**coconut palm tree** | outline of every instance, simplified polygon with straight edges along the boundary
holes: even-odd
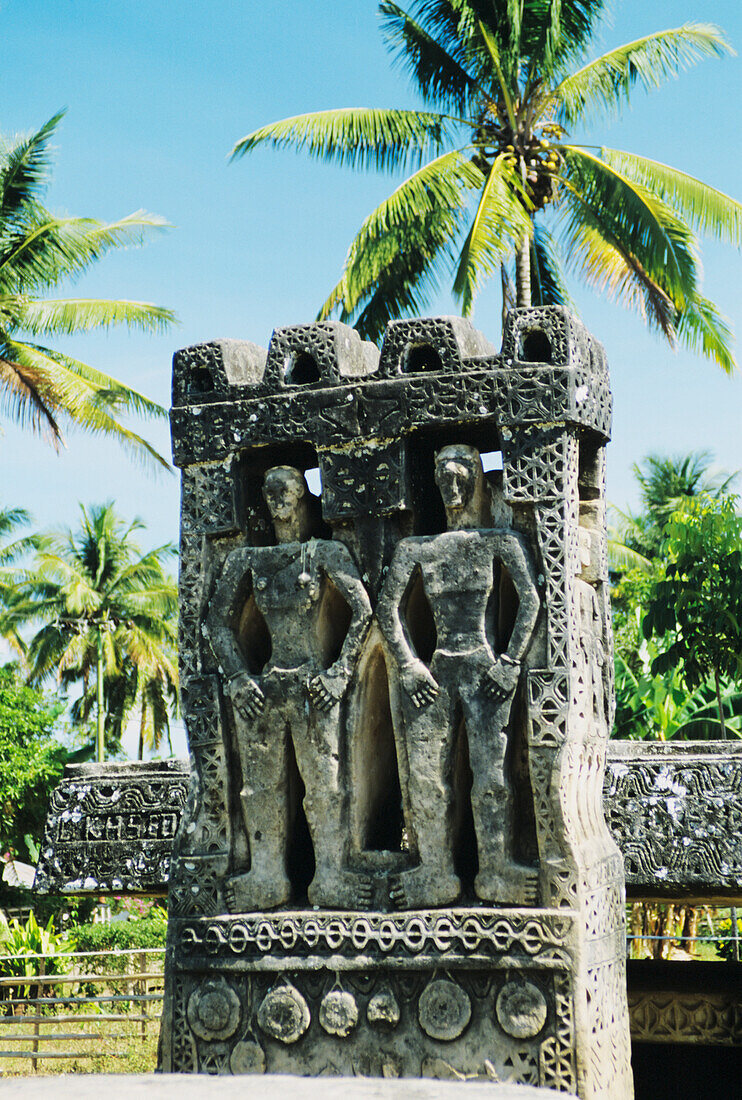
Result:
[[[376,340],[390,318],[422,310],[443,277],[450,278],[463,314],[470,315],[476,295],[486,278],[501,276],[505,306],[566,302],[565,265],[596,289],[636,309],[672,343],[677,339],[715,360],[727,372],[734,368],[729,325],[702,293],[696,231],[739,243],[742,236],[742,205],[680,171],[633,154],[572,141],[568,133],[599,115],[609,119],[627,102],[636,84],[649,90],[701,58],[731,52],[722,31],[712,25],[692,24],[648,35],[587,62],[585,58],[605,3],[575,0],[414,0],[408,13],[391,0],[382,0],[380,11],[388,43],[431,110],[346,108],[296,116],[258,129],[237,142],[232,155],[239,158],[261,145],[298,148],[317,158],[353,167],[413,171],[366,219],[351,244],[342,277],[320,309],[319,318],[336,315]]]
[[[29,682],[39,684],[54,674],[63,686],[82,685],[82,694],[73,707],[73,717],[85,721],[95,708],[97,723],[97,757],[103,760],[106,740],[117,742],[130,715],[140,711],[140,756],[148,740],[156,747],[163,734],[168,733],[168,712],[177,705],[176,617],[177,613],[177,584],[165,573],[165,563],[178,552],[170,543],[143,554],[132,535],[143,526],[138,519],[126,526],[110,504],[82,509],[80,528],[45,537],[21,588],[21,597],[13,609],[15,623],[42,622],[28,646]]]
[[[84,272],[109,250],[141,243],[149,232],[165,225],[162,218],[139,211],[111,224],[90,218],[53,215],[40,202],[50,180],[50,141],[63,114],[59,113],[32,135],[0,141],[0,384],[6,408],[17,421],[43,433],[59,448],[63,440],[62,422],[77,425],[87,431],[112,436],[139,456],[167,467],[167,462],[140,436],[122,423],[121,414],[165,417],[165,410],[135,390],[44,342],[46,338],[122,324],[156,332],[175,320],[171,310],[148,303],[120,300],[49,298],[48,291]]]

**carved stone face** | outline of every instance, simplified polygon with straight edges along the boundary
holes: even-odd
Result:
[[[263,490],[263,494],[273,521],[285,522],[296,516],[299,504],[306,492],[306,487],[303,476],[299,470],[291,467],[274,467],[266,472]]]
[[[457,510],[465,508],[471,500],[477,483],[477,472],[473,460],[475,452],[469,448],[462,448],[447,447],[440,451],[436,457],[435,470],[435,479],[445,506],[448,510]]]

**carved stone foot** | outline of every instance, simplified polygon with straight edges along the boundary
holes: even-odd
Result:
[[[460,878],[451,872],[432,872],[426,867],[420,867],[396,876],[390,880],[390,899],[396,909],[406,909],[436,907],[453,903],[459,898],[461,891]]]
[[[230,877],[225,885],[224,893],[229,911],[235,913],[274,908],[288,901],[291,893],[290,882],[284,875],[273,878],[260,878],[250,872]]]
[[[514,863],[508,866],[491,871],[481,870],[475,880],[475,892],[481,900],[511,905],[535,905],[538,898],[538,874],[533,868]]]
[[[325,872],[318,870],[308,889],[308,899],[311,904],[327,908],[336,908],[352,910],[366,910],[371,908],[374,895],[374,881],[368,877],[352,873],[332,871]]]

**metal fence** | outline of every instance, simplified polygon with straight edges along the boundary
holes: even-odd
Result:
[[[53,956],[55,963],[64,962],[65,973],[46,973],[49,961],[42,955],[0,956],[0,1053],[4,1071],[21,1073],[38,1071],[40,1062],[55,1060],[55,1072],[74,1071],[80,1059],[117,1060],[142,1061],[142,1068],[154,1068],[154,1046],[158,1035],[164,979],[164,948],[65,953]]]

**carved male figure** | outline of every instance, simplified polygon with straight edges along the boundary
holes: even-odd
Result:
[[[290,829],[288,753],[290,737],[305,788],[304,807],[315,853],[316,871],[308,893],[312,904],[354,907],[363,895],[364,883],[356,876],[342,872],[344,796],[340,760],[341,704],[372,613],[369,600],[347,548],[340,542],[310,538],[307,487],[303,474],[293,467],[277,466],[266,471],[263,492],[273,523],[278,546],[237,548],[228,555],[209,610],[206,628],[225,679],[234,714],[243,780],[241,802],[251,855],[250,869],[229,879],[226,892],[231,911],[274,907],[289,901],[290,887],[286,866]],[[270,655],[261,654],[253,623],[262,615],[270,637]]]
[[[534,575],[524,540],[509,527],[492,527],[488,488],[477,449],[464,445],[446,446],[435,455],[435,478],[446,509],[448,531],[439,535],[403,539],[396,548],[377,611],[379,623],[398,667],[403,728],[409,763],[410,803],[420,865],[401,875],[391,895],[397,905],[444,905],[456,900],[462,888],[453,863],[453,747],[459,718],[464,714],[473,779],[471,802],[478,846],[479,870],[475,883],[476,894],[484,900],[521,905],[535,900],[536,874],[513,859],[512,794],[505,775],[506,730],[521,663],[537,620],[539,601]],[[414,650],[405,617],[406,603],[418,570],[431,609],[436,631],[436,647],[428,669]],[[496,654],[489,639],[497,632],[488,629],[499,562],[508,572],[518,596],[518,609],[506,650]]]

